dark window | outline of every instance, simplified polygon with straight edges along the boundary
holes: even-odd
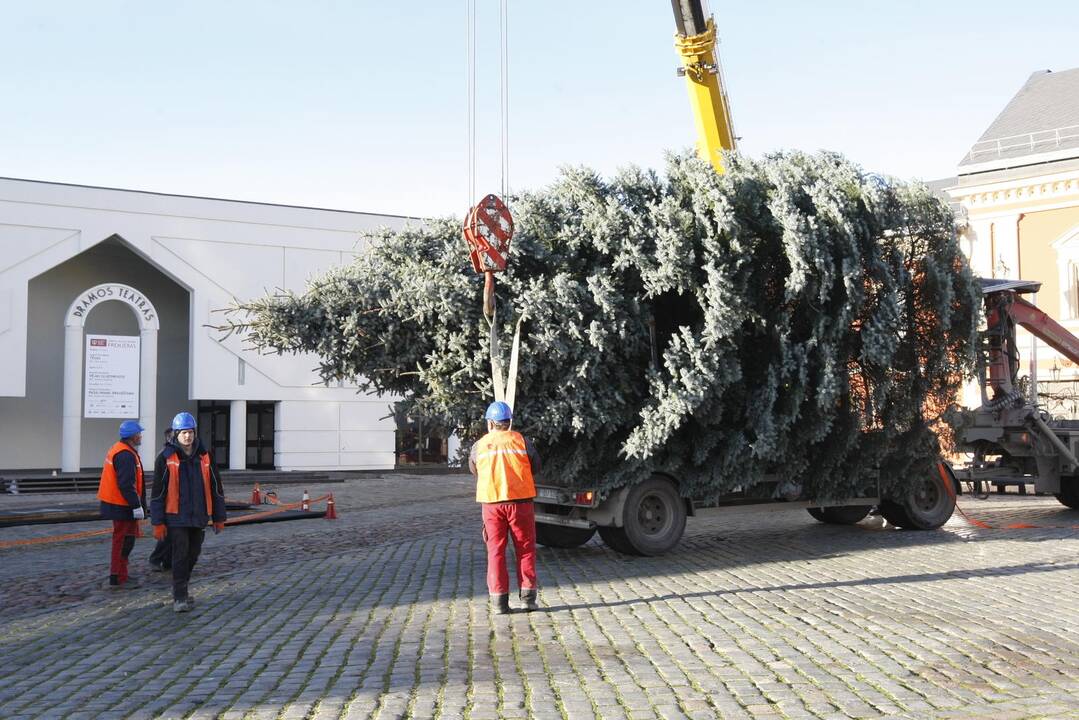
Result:
[[[443,434],[425,428],[423,418],[407,415],[399,404],[395,410],[396,430],[396,463],[397,467],[415,465],[446,465],[448,460],[448,442]]]

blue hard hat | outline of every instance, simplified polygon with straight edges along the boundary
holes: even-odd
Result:
[[[173,431],[192,430],[196,428],[196,422],[194,417],[188,412],[180,412],[173,418],[171,426]]]
[[[507,403],[500,401],[495,401],[489,405],[485,414],[485,420],[500,422],[507,421],[512,419],[512,411],[510,407]]]
[[[131,420],[122,422],[119,428],[119,439],[126,439],[144,431],[144,429],[137,421]]]

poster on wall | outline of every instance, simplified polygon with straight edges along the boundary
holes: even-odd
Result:
[[[139,414],[140,337],[134,336],[86,335],[84,418],[137,418]]]

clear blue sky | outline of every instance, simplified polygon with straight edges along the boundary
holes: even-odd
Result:
[[[305,0],[149,2],[145,0],[0,0],[0,176],[408,215],[462,214],[467,199],[465,0]],[[953,174],[958,161],[1033,70],[1079,67],[1079,2],[865,1],[786,2],[713,0],[736,129],[749,155],[785,148],[838,150],[870,170],[929,180]],[[510,1],[510,187],[542,187],[566,164],[587,164],[607,174],[628,163],[661,168],[664,150],[689,147],[695,140],[684,81],[675,76],[674,24],[669,0]],[[498,188],[498,1],[477,0],[479,43],[478,194]]]

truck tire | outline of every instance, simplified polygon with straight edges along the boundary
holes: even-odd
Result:
[[[601,536],[612,549],[625,554],[652,556],[666,553],[677,545],[684,532],[686,520],[686,507],[673,482],[662,476],[652,476],[648,480],[629,488],[623,511],[623,524],[621,528],[601,528]]]
[[[576,548],[588,542],[595,535],[595,528],[587,529],[541,523],[536,523],[536,541],[545,546],[555,548]]]
[[[913,526],[913,523],[903,506],[891,501],[883,500],[878,508],[882,517],[891,525],[902,528],[908,528]]]
[[[598,528],[601,539],[607,546],[619,553],[629,555],[639,555],[630,543],[623,528],[617,527],[606,527],[602,526]]]
[[[1055,495],[1056,499],[1062,504],[1071,509],[1079,509],[1079,477],[1061,477],[1061,493]]]
[[[935,466],[933,471],[926,477],[920,479],[900,497],[882,499],[879,509],[883,517],[890,523],[904,529],[928,530],[940,528],[951,516],[955,508],[956,496],[952,481],[943,477]]]
[[[871,506],[852,505],[850,506],[838,506],[823,508],[815,507],[807,508],[808,513],[818,521],[829,524],[850,525],[856,524],[866,517],[871,510]]]

